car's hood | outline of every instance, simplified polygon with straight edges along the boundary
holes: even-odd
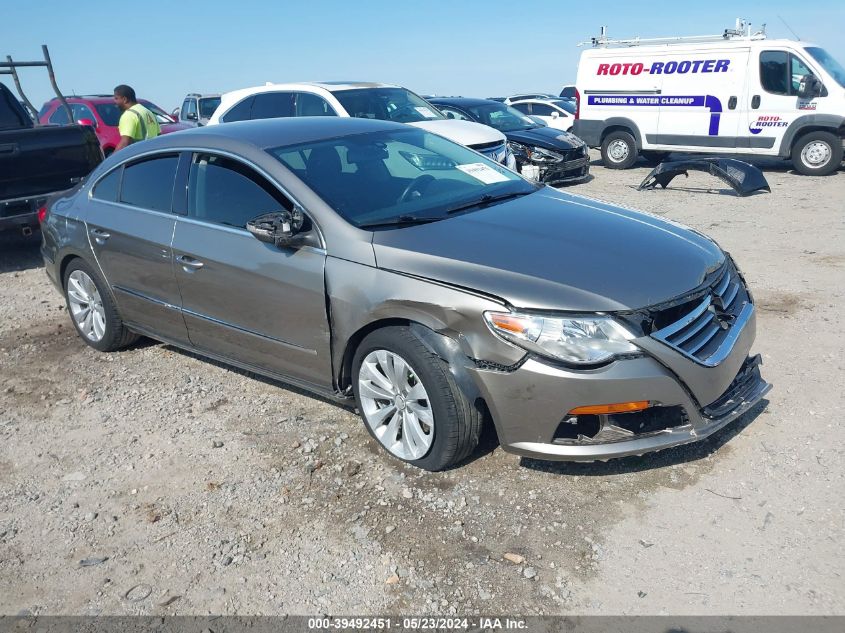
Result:
[[[549,149],[567,150],[582,146],[584,143],[577,137],[569,133],[553,128],[544,126],[532,128],[532,129],[516,131],[510,131],[506,133],[508,140],[529,145],[537,146]]]
[[[474,122],[450,119],[437,119],[425,121],[415,122],[410,124],[447,138],[457,143],[467,146],[472,146],[496,142],[505,142],[505,136],[497,130],[488,126]]]
[[[373,244],[378,267],[459,286],[499,297],[517,308],[595,312],[608,312],[642,308],[675,298],[697,287],[724,262],[725,254],[708,238],[683,226],[649,215],[608,205],[590,199],[545,188],[530,195],[437,222],[374,233]]]

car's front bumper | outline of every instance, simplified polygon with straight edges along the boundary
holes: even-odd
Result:
[[[590,161],[589,155],[559,163],[542,164],[524,160],[518,163],[519,170],[522,175],[532,180],[553,186],[582,182],[589,177]]]
[[[671,370],[665,359],[677,354],[667,347],[660,360],[654,352],[640,357],[618,360],[600,368],[589,370],[570,369],[530,357],[516,369],[477,367],[471,372],[494,420],[501,445],[507,451],[527,456],[556,460],[593,461],[641,454],[703,439],[725,426],[758,403],[772,387],[760,375],[760,356],[747,356],[755,335],[753,318],[741,332],[731,353],[719,366],[704,368],[684,359],[689,366],[679,363]],[[570,416],[569,412],[579,407],[639,401],[648,400],[653,406],[642,413],[605,416]],[[582,435],[572,424],[583,424],[599,431],[590,435]]]

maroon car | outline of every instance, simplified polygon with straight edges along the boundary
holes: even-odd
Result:
[[[73,121],[69,121],[67,113],[57,97],[46,102],[39,112],[39,123],[63,125],[73,122],[94,127],[105,157],[110,155],[120,140],[118,125],[121,112],[114,102],[112,95],[65,97],[73,113]],[[193,126],[177,122],[160,108],[151,102],[142,99],[138,101],[156,116],[161,129],[161,133],[165,134],[192,128]]]

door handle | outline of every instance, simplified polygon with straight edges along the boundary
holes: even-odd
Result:
[[[106,232],[101,229],[94,228],[89,231],[91,236],[92,236],[97,244],[102,245],[110,238],[110,233]]]
[[[729,99],[728,103],[728,107],[731,111],[732,110],[736,109],[737,105],[737,101],[738,101],[736,96],[731,96]]]
[[[16,156],[19,152],[19,145],[16,143],[9,143],[5,144],[0,144],[0,155],[9,156]]]
[[[754,95],[752,98],[751,105],[752,109],[757,109],[760,107],[761,99],[760,95]]]
[[[181,265],[186,272],[194,272],[200,269],[204,266],[204,263],[191,257],[185,255],[181,255],[176,257],[176,261]]]

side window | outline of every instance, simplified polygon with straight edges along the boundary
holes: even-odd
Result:
[[[112,202],[116,202],[118,198],[118,191],[120,183],[120,179],[123,168],[118,167],[99,180],[95,185],[92,191],[92,197],[99,200]]]
[[[531,104],[532,108],[532,114],[536,116],[552,116],[553,108],[546,104],[534,103]]]
[[[88,119],[96,123],[96,119],[93,113],[87,106],[80,104],[72,104],[71,108],[74,119],[75,122],[84,119]]]
[[[801,79],[805,76],[812,73],[811,72],[804,62],[799,58],[794,55],[790,55],[790,68],[791,90],[791,94],[797,95],[800,85]]]
[[[250,119],[250,112],[255,98],[254,96],[250,96],[237,104],[226,113],[220,120],[224,122],[232,122],[246,120]]]
[[[472,121],[472,119],[460,111],[456,109],[445,106],[437,106],[448,118],[452,118],[458,120],[463,120]]]
[[[763,51],[760,55],[760,79],[763,89],[767,92],[775,94],[788,95],[790,92],[790,87],[788,79],[788,53],[781,51]]]
[[[253,170],[238,161],[211,154],[195,154],[191,165],[188,190],[188,214],[196,219],[244,229],[248,221],[262,214],[292,209],[293,205],[271,184]]]
[[[526,115],[531,114],[529,104],[525,104],[521,103],[519,104],[514,104],[511,106]]]
[[[178,155],[168,155],[125,166],[120,195],[120,201],[126,204],[152,210],[167,212],[171,211],[172,198],[175,175],[178,159]]]
[[[49,123],[54,124],[61,125],[65,125],[70,123],[67,112],[63,105],[59,104],[57,108],[54,112],[49,119]]]
[[[296,116],[336,116],[336,113],[326,100],[319,96],[309,93],[300,92],[296,94]]]
[[[265,93],[256,95],[255,100],[253,104],[250,119],[262,119],[286,117],[294,116],[294,101],[295,93],[285,92],[277,92],[275,93]]]

